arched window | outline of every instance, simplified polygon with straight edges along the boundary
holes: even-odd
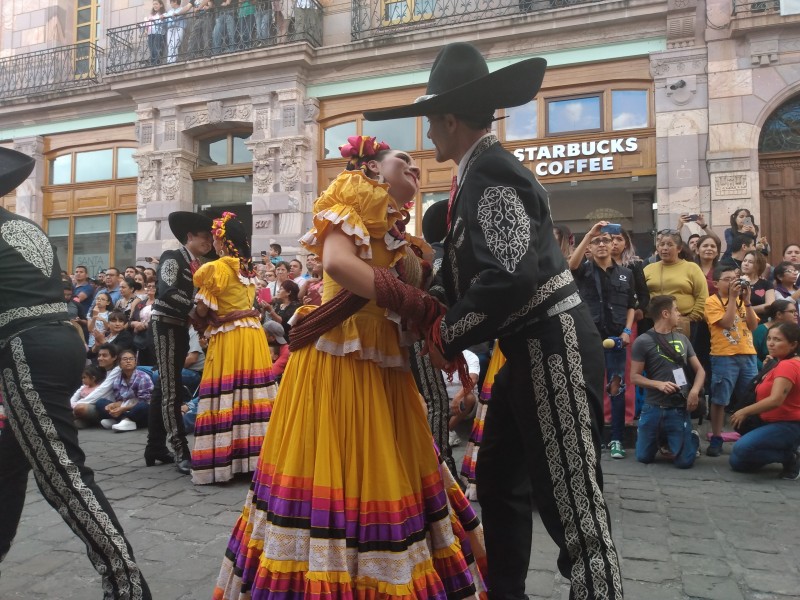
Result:
[[[800,151],[800,96],[789,100],[778,108],[767,120],[762,129],[759,142],[759,153],[793,152]]]

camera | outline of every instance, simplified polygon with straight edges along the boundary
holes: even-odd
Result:
[[[746,278],[741,278],[737,280],[740,286],[740,296],[744,296],[747,294],[747,290],[751,285],[750,281]]]

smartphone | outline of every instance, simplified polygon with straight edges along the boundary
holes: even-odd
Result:
[[[747,226],[752,226],[753,224],[753,222],[752,217],[748,217],[750,216],[744,218],[744,225]]]
[[[613,235],[619,235],[622,233],[622,229],[621,224],[609,223],[600,229],[602,233],[607,233]]]
[[[698,220],[699,216],[699,214],[690,214],[689,216],[688,214],[687,220],[690,222],[695,222]]]
[[[260,253],[261,256],[263,257],[267,256],[267,252],[263,250]]]

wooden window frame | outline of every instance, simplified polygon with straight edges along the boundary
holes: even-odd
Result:
[[[115,266],[116,253],[117,218],[119,215],[134,214],[137,212],[127,209],[123,210],[116,210],[100,212],[50,216],[45,218],[44,228],[49,240],[49,233],[48,233],[50,221],[68,219],[67,252],[67,266],[61,265],[62,269],[72,273],[74,269],[73,262],[74,256],[75,224],[75,219],[80,218],[98,216],[110,216],[109,229],[109,264],[105,267]],[[89,276],[93,278],[95,274],[90,273]]]

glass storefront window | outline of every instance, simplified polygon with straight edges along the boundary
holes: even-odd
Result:
[[[800,98],[792,98],[776,109],[773,114],[768,117],[761,131],[759,143],[759,152],[797,152],[800,148],[800,133],[796,125],[800,120]]]
[[[340,154],[338,148],[346,143],[348,137],[356,135],[356,121],[352,121],[343,123],[327,128],[324,133],[324,158],[339,158]]]
[[[505,113],[507,117],[505,120],[505,141],[511,141],[529,139],[534,139],[538,137],[538,129],[537,125],[538,115],[538,106],[535,100],[525,105],[506,109]]]
[[[138,166],[133,158],[133,154],[137,150],[133,148],[119,148],[117,151],[117,178],[121,178],[138,177]]]
[[[248,163],[252,162],[252,154],[245,144],[245,140],[249,139],[250,135],[235,135],[232,137],[233,151],[233,163],[236,164]]]
[[[416,210],[412,211],[410,221],[405,230],[416,235],[422,235],[421,228],[422,218],[429,207],[436,202],[449,199],[449,190],[442,192],[426,192],[421,195],[421,201]],[[417,233],[416,224],[420,222],[420,231]],[[432,240],[432,242],[437,242],[442,240]]]
[[[73,263],[86,265],[90,274],[95,273],[110,266],[109,262],[110,236],[110,215],[105,215],[74,217],[73,258]]]
[[[578,131],[600,130],[602,125],[601,113],[601,103],[599,95],[586,97],[547,101],[548,135]]]
[[[128,265],[134,265],[136,257],[135,255],[137,226],[137,218],[135,213],[130,213],[126,214],[117,214],[115,221],[115,263],[122,268]]]
[[[417,128],[416,117],[408,118],[373,122],[365,121],[362,124],[362,134],[368,136],[375,137],[378,142],[385,141],[393,149],[407,151],[411,151],[416,149],[416,134]],[[340,144],[346,143],[346,137]]]
[[[61,218],[59,219],[50,219],[47,224],[47,231],[48,237],[55,249],[61,269],[67,269],[68,265],[69,226],[69,218]]]
[[[71,182],[72,154],[65,154],[50,161],[49,170],[49,185],[67,184]]]
[[[222,206],[248,204],[252,201],[252,176],[245,176],[218,178],[207,180],[198,180],[194,182],[194,201],[195,205],[214,206]]]
[[[75,176],[75,183],[113,179],[113,149],[102,150],[76,153]]]
[[[614,130],[619,130],[648,127],[648,113],[647,90],[614,90],[612,93],[612,126]]]

